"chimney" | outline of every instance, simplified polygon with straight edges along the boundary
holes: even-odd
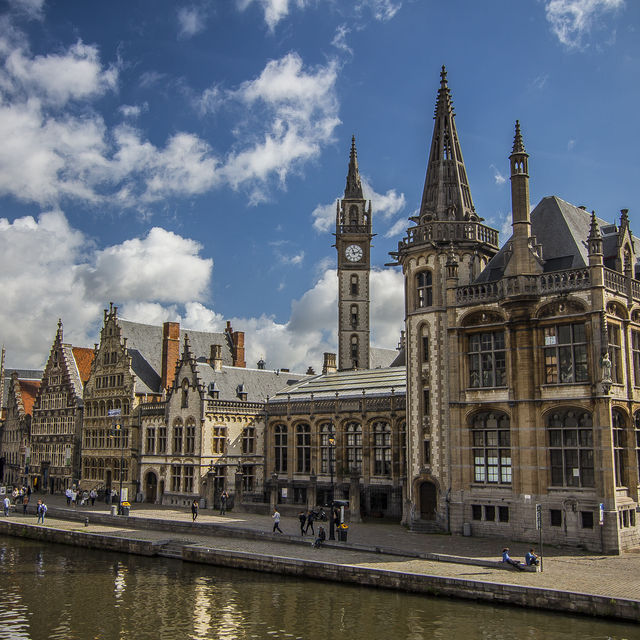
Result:
[[[336,360],[336,354],[332,353],[324,352],[324,359],[322,373],[325,374],[330,373],[334,373],[337,371]]]
[[[238,367],[245,368],[246,366],[244,344],[244,332],[234,332],[230,321],[227,322],[226,332],[230,338],[232,343],[232,348],[233,366]]]
[[[213,367],[214,371],[222,371],[222,349],[221,345],[217,344],[212,344],[210,347],[210,359],[209,364]]]
[[[180,324],[176,322],[164,322],[163,327],[161,374],[161,385],[163,389],[170,387],[174,381],[176,366],[180,356]]]
[[[258,370],[264,370],[266,365],[265,361],[261,358],[257,363],[257,366]]]

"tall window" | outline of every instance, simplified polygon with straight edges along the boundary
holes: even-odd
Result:
[[[636,454],[637,476],[637,481],[640,486],[640,410],[635,415],[635,444]]]
[[[613,441],[614,463],[614,470],[616,486],[626,486],[625,475],[625,456],[626,434],[625,429],[626,423],[625,416],[619,411],[614,409],[612,412],[612,431]]]
[[[362,467],[362,426],[358,423],[352,422],[347,424],[345,431],[346,441],[347,471],[361,471]]]
[[[634,386],[640,387],[640,331],[633,330],[631,335],[632,337],[632,358],[633,364],[634,382]]]
[[[181,422],[178,421],[174,423],[173,432],[173,453],[176,454],[182,453],[183,427]]]
[[[181,408],[187,408],[188,406],[189,383],[187,379],[186,378],[183,382],[182,386],[181,403]]]
[[[357,296],[359,293],[359,284],[358,275],[354,274],[352,274],[350,279],[350,283],[351,295]]]
[[[549,384],[560,384],[588,382],[587,352],[585,327],[583,323],[567,324],[544,327],[544,340],[545,382]]]
[[[551,475],[551,486],[594,487],[594,461],[592,419],[590,413],[567,409],[549,413],[546,420],[549,437]]]
[[[354,367],[357,363],[358,353],[358,338],[356,335],[352,335],[354,336],[351,336],[351,357],[353,361],[354,359]]]
[[[224,454],[226,449],[227,430],[226,427],[220,426],[215,426],[213,429],[213,453],[220,454]]]
[[[171,490],[175,492],[180,492],[181,474],[181,467],[178,465],[171,465]]]
[[[472,417],[471,424],[474,464],[474,481],[478,483],[505,484],[510,484],[512,480],[512,472],[510,442],[510,417],[502,412],[482,412],[476,414]]]
[[[483,387],[495,387],[506,386],[506,357],[504,332],[498,331],[472,334],[469,338],[469,365],[470,387],[474,388]]]
[[[166,453],[167,443],[167,430],[166,426],[162,426],[157,428],[157,453],[162,454]]]
[[[391,475],[391,426],[386,422],[378,421],[372,424],[374,455],[374,475],[378,475],[387,476]]]
[[[297,462],[296,471],[302,473],[307,473],[310,471],[311,459],[310,432],[310,425],[306,424],[299,424],[296,428],[296,456]]]
[[[256,440],[255,429],[253,426],[248,426],[243,429],[242,436],[242,450],[243,454],[251,454],[255,453],[256,444]]]
[[[607,328],[608,334],[608,349],[611,361],[611,376],[613,384],[622,384],[623,380],[623,366],[621,350],[621,339],[620,326],[613,324],[609,324]]]
[[[351,325],[354,329],[358,327],[358,306],[356,305],[351,305]]]
[[[417,305],[418,308],[422,308],[431,307],[433,304],[432,271],[421,271],[416,276],[416,283]]]
[[[195,447],[196,427],[193,421],[193,418],[189,418],[186,425],[185,436],[185,454],[190,455],[195,454]]]
[[[146,452],[150,454],[155,454],[155,435],[156,431],[155,428],[151,427],[147,429],[146,438]]]
[[[427,335],[423,335],[421,339],[422,351],[422,362],[426,364],[429,360],[429,339]]]
[[[193,493],[194,475],[194,467],[190,465],[183,467],[184,480],[183,481],[184,493]]]
[[[320,473],[326,474],[330,472],[330,449],[329,438],[332,431],[332,423],[322,423],[319,428],[320,438]]]
[[[287,472],[287,426],[280,424],[274,428],[274,468],[276,472]]]
[[[248,492],[254,491],[255,487],[255,467],[252,465],[242,465],[242,481],[243,491]]]

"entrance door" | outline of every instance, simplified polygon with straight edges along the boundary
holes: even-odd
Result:
[[[420,489],[420,514],[422,519],[427,520],[435,520],[437,505],[437,487],[431,482],[426,481],[421,484]]]
[[[149,472],[146,477],[145,494],[146,502],[155,503],[157,495],[157,477],[154,472]]]

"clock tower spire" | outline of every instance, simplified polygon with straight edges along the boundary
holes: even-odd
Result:
[[[370,365],[370,340],[369,319],[370,297],[370,249],[372,236],[371,229],[371,202],[364,199],[358,165],[355,137],[353,135],[344,198],[337,202],[336,219],[336,246],[338,257],[337,273],[338,277],[338,366],[340,370],[361,368],[366,370]]]

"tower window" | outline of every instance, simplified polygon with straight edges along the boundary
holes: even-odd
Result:
[[[422,271],[417,274],[416,279],[417,307],[420,308],[425,308],[433,305],[432,273],[429,271]]]
[[[358,327],[358,306],[356,305],[352,305],[351,308],[351,325],[354,329]]]
[[[352,274],[354,275],[351,275],[350,283],[351,295],[357,296],[359,293],[359,286],[358,275]]]
[[[359,344],[358,336],[354,335],[351,338],[351,356],[353,368],[358,366]]]
[[[352,226],[357,226],[358,224],[358,208],[356,205],[352,205],[349,210],[349,225]]]

